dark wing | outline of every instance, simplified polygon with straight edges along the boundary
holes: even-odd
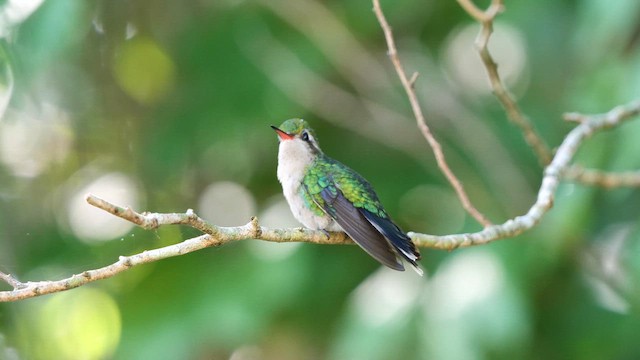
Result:
[[[333,187],[329,187],[322,190],[320,194],[325,204],[318,204],[323,210],[335,220],[354,241],[372,257],[384,265],[395,270],[403,271],[404,267],[402,263],[397,257],[396,253],[389,242],[376,228],[371,222],[366,219],[358,208],[354,207],[352,203],[345,198],[341,191]]]
[[[415,268],[420,269],[416,261],[420,259],[420,254],[419,252],[409,237],[396,225],[389,219],[378,216],[365,209],[359,209],[359,211],[385,238],[389,240],[401,256],[414,266]]]

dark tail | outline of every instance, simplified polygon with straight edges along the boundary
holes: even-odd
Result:
[[[412,265],[415,271],[422,275],[423,271],[417,262],[421,257],[420,253],[409,237],[395,224],[389,218],[383,218],[372,213],[365,209],[359,209],[364,216],[385,238],[389,240],[400,256]]]

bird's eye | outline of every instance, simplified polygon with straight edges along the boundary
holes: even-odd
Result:
[[[307,132],[306,131],[302,133],[302,140],[307,141],[309,141],[309,136]]]

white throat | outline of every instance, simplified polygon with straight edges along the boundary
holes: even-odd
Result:
[[[282,140],[279,145],[278,161],[277,176],[283,187],[284,193],[287,198],[297,192],[302,181],[307,168],[314,160],[314,155],[311,150],[305,142],[299,139]],[[293,193],[288,194],[289,191]]]

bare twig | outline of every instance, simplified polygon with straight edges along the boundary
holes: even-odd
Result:
[[[419,73],[418,72],[414,72],[410,78],[409,80],[409,84],[413,89],[414,87],[416,82],[419,75]]]
[[[234,241],[248,239],[258,239],[274,242],[307,242],[319,244],[352,244],[351,240],[343,233],[331,233],[328,238],[324,232],[301,229],[271,229],[260,227],[256,218],[252,218],[250,222],[243,226],[235,227],[221,227],[209,224],[198,216],[191,210],[181,214],[175,213],[166,214],[150,213],[138,213],[128,208],[123,208],[92,195],[86,197],[88,203],[121,218],[147,229],[152,229],[162,225],[171,225],[184,224],[205,232],[205,234],[173,245],[146,251],[130,256],[121,256],[117,262],[101,268],[86,271],[58,281],[43,281],[20,283],[10,275],[0,273],[0,278],[13,286],[13,291],[0,291],[0,302],[14,301],[72,289],[94,281],[112,277],[135,266],[189,253],[206,248],[219,246]]]
[[[17,289],[24,288],[26,285],[16,279],[16,278],[9,274],[6,274],[2,272],[0,272],[0,280],[4,281],[15,289]]]
[[[568,180],[580,183],[586,185],[599,186],[605,188],[628,187],[640,187],[640,171],[614,172],[607,172],[595,169],[586,169],[579,166],[575,165],[568,168],[565,172],[563,177]]]
[[[185,213],[178,213],[164,214],[148,213],[140,214],[127,207],[123,208],[108,202],[98,197],[91,195],[87,195],[85,201],[94,206],[121,218],[129,221],[145,229],[154,229],[161,225],[170,224],[174,225],[181,224],[188,225],[205,233],[211,234],[215,234],[216,229],[194,213],[192,209],[188,209]],[[161,215],[161,218],[156,217]]]
[[[565,121],[577,123],[582,123],[585,119],[584,115],[574,112],[563,113],[563,118]]]
[[[498,72],[497,65],[488,49],[488,45],[493,29],[493,23],[498,14],[504,9],[503,0],[493,0],[488,8],[484,11],[480,9],[470,0],[458,0],[461,7],[473,18],[481,24],[481,29],[476,40],[476,44],[479,54],[487,72],[493,92],[501,103],[511,121],[520,128],[527,142],[532,148],[543,165],[549,164],[552,157],[552,152],[539,135],[522,111],[513,97],[508,91]],[[575,165],[567,168],[564,175],[565,179],[574,181],[589,185],[601,186],[606,188],[619,187],[640,187],[640,172],[608,173],[597,170],[584,169]],[[567,113],[562,116],[567,121],[581,123],[588,120],[584,115],[577,113]]]
[[[0,302],[14,301],[72,289],[100,279],[109,278],[134,266],[185,254],[206,248],[219,246],[226,243],[248,239],[256,239],[274,242],[306,242],[318,244],[354,244],[344,233],[331,233],[328,237],[324,232],[305,229],[271,229],[259,226],[258,221],[255,217],[245,225],[237,227],[222,227],[210,224],[198,217],[191,209],[184,213],[161,214],[157,213],[137,213],[131,209],[118,206],[92,195],[86,197],[88,203],[114,215],[150,230],[163,225],[188,225],[206,234],[172,245],[147,251],[129,256],[121,256],[117,262],[101,268],[86,271],[61,280],[54,281],[20,282],[10,275],[0,272],[0,279],[11,285],[15,289],[7,291],[0,291]],[[605,114],[589,116],[568,134],[558,149],[552,161],[546,168],[536,201],[526,214],[511,219],[500,225],[492,225],[479,232],[438,236],[419,233],[408,233],[417,246],[451,250],[456,248],[484,244],[497,240],[516,236],[534,227],[552,206],[555,192],[563,174],[581,144],[595,132],[615,126],[640,113],[640,100],[627,105],[618,107]]]
[[[0,302],[14,301],[72,289],[100,279],[109,278],[134,266],[155,261],[166,258],[183,254],[211,246],[215,246],[219,244],[219,240],[209,235],[203,235],[196,238],[187,240],[179,244],[146,251],[132,256],[120,256],[119,261],[108,266],[93,270],[89,270],[58,281],[41,281],[24,283],[22,287],[14,287],[14,290],[0,292]]]
[[[388,54],[409,99],[410,104],[417,122],[418,126],[432,149],[439,167],[456,192],[465,210],[481,224],[486,227],[491,225],[490,221],[472,205],[461,183],[448,166],[440,144],[431,132],[426,122],[411,80],[407,76],[396,49],[395,42],[392,31],[383,13],[378,0],[373,0],[373,9],[384,33],[388,48]]]
[[[476,6],[471,0],[457,0],[460,6],[471,16],[477,21],[481,23],[488,22],[493,20],[489,14]]]
[[[437,236],[415,233],[408,233],[412,239],[422,246],[433,246],[438,248],[453,249],[458,247],[484,244],[496,240],[516,236],[530,229],[538,223],[546,212],[552,207],[554,195],[560,180],[570,165],[570,162],[583,141],[591,136],[594,132],[613,127],[630,118],[640,113],[640,100],[626,105],[617,107],[607,113],[598,115],[584,116],[584,120],[566,136],[556,152],[550,164],[546,167],[536,201],[526,214],[511,219],[502,224],[489,227],[480,232],[442,236]]]
[[[531,146],[539,161],[543,166],[548,164],[551,160],[552,156],[552,152],[539,135],[531,123],[524,114],[513,97],[506,88],[498,72],[498,67],[491,54],[488,47],[489,40],[493,31],[493,23],[498,14],[504,9],[503,0],[492,0],[491,4],[486,11],[482,11],[470,0],[458,0],[462,8],[477,21],[481,24],[481,29],[476,39],[476,45],[478,52],[487,72],[491,87],[495,95],[502,105],[506,112],[508,117],[515,125],[519,127],[527,143]]]
[[[610,172],[594,169],[586,169],[577,165],[571,165],[565,172],[563,177],[567,180],[577,182],[586,185],[598,186],[606,188],[625,187],[640,187],[640,171],[615,172]],[[564,120],[580,124],[591,119],[590,117],[576,112],[564,113],[563,116]]]

